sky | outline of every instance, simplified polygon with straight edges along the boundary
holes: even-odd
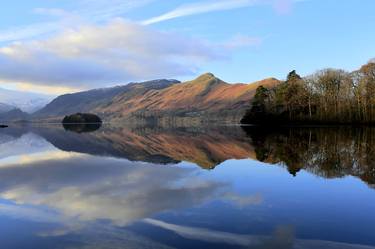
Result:
[[[375,56],[375,33],[373,27],[375,20],[375,1],[370,0],[190,0],[15,0],[2,2],[0,10],[0,87],[4,88],[53,94],[59,94],[95,88],[99,88],[161,78],[184,80],[192,79],[206,72],[210,72],[225,81],[232,83],[242,82],[248,83],[270,77],[283,79],[289,71],[295,70],[302,75],[308,75],[322,68],[341,68],[349,71],[357,69]]]

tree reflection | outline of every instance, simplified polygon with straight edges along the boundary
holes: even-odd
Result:
[[[254,146],[257,160],[268,163],[285,165],[290,173],[295,176],[302,168],[317,175],[327,178],[331,178],[342,177],[348,175],[358,176],[364,181],[371,185],[375,185],[375,128],[369,128],[328,127],[322,128],[281,128],[276,130],[262,129],[254,127],[243,128],[251,138]]]
[[[93,132],[100,129],[102,125],[101,123],[85,123],[73,124],[69,124],[63,123],[63,126],[66,131],[70,131],[78,133],[84,133]]]

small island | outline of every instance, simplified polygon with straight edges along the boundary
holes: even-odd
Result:
[[[77,133],[81,133],[92,132],[97,130],[101,128],[102,122],[102,121],[98,116],[94,114],[82,113],[77,113],[72,115],[66,116],[65,117],[62,122],[64,129],[68,131],[72,131]]]
[[[94,114],[84,113],[76,113],[76,114],[65,116],[62,122],[64,124],[101,124],[102,122],[102,120],[98,116]]]

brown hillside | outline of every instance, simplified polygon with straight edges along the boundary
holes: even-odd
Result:
[[[127,118],[131,116],[135,116],[150,117],[155,116],[159,117],[163,116],[192,117],[198,117],[204,119],[217,119],[221,116],[228,118],[233,121],[241,118],[246,110],[249,106],[250,101],[254,95],[256,88],[261,85],[272,88],[280,82],[273,78],[267,79],[250,84],[229,84],[215,77],[213,74],[207,73],[193,80],[179,84],[175,84],[169,87],[158,90],[151,90],[146,93],[141,95],[128,97],[125,93],[115,97],[110,105],[96,109],[96,112],[114,118],[113,114],[115,113],[117,118]]]

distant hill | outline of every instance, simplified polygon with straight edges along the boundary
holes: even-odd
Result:
[[[223,122],[238,123],[250,105],[250,101],[253,97],[258,86],[263,85],[272,88],[281,82],[273,78],[263,80],[252,84],[229,84],[217,78],[212,73],[208,73],[200,76],[194,80],[178,84],[174,84],[166,88],[157,89],[153,89],[141,94],[131,94],[128,92],[115,96],[112,102],[107,105],[102,105],[97,107],[94,112],[106,116],[111,120],[117,120],[121,121],[126,120],[133,119],[157,119],[162,122],[200,122],[204,121],[211,122]]]
[[[155,80],[141,83],[131,83],[127,85],[108,88],[97,89],[76,93],[63,95],[56,98],[50,103],[33,115],[34,118],[48,118],[61,117],[79,112],[88,112],[96,114],[98,113],[94,111],[113,104],[115,96],[123,94],[128,96],[141,95],[152,89],[162,89],[178,83],[180,82],[176,80]]]
[[[31,119],[31,115],[17,108],[15,109],[13,109],[7,112],[0,113],[0,121],[4,122],[17,121],[26,121]]]
[[[16,109],[16,107],[2,103],[0,103],[0,114],[8,112],[12,110]]]
[[[32,113],[42,108],[47,104],[53,99],[53,96],[49,95],[19,91],[11,90],[0,88],[0,102],[7,105],[12,106],[19,109],[23,111],[23,112]],[[1,108],[0,111],[1,113]]]
[[[258,86],[262,85],[269,88],[274,87],[280,83],[278,79],[270,78],[250,84],[228,84],[210,73],[206,73],[193,80],[182,83],[176,80],[157,80],[140,83],[131,83],[126,85],[109,88],[98,89],[59,96],[43,108],[32,115],[33,120],[38,120],[60,122],[63,117],[75,113],[91,113],[97,115],[105,122],[115,121],[140,123],[179,124],[190,125],[194,123],[239,123],[249,106]]]

